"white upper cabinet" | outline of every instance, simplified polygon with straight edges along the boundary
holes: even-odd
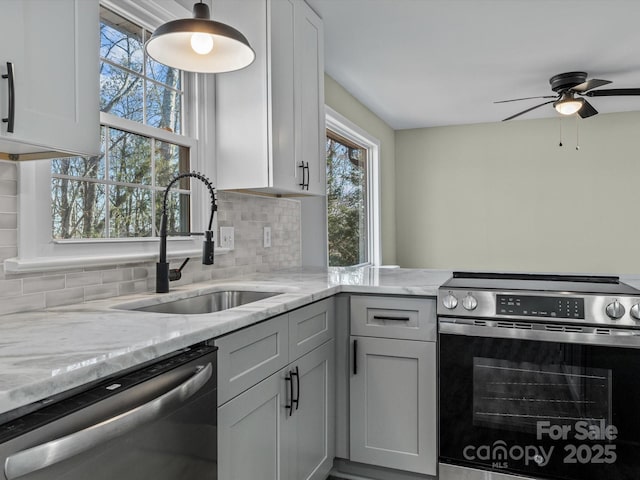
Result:
[[[279,194],[325,195],[326,179],[324,147],[325,130],[324,115],[324,39],[321,19],[301,0],[215,0],[212,18],[234,26],[245,35],[256,52],[256,61],[246,69],[216,76],[216,139],[217,185],[219,189],[250,189]]]
[[[0,158],[15,160],[56,156],[53,152],[77,154],[97,154],[99,150],[99,98],[98,94],[99,0],[0,0],[0,82]]]

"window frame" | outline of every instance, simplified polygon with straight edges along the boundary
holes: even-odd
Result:
[[[368,236],[367,261],[353,266],[363,266],[370,265],[377,266],[381,265],[380,224],[380,180],[379,175],[380,165],[380,141],[356,124],[330,107],[325,105],[326,130],[331,131],[348,141],[363,147],[366,152],[367,162],[367,171],[366,180],[368,188],[366,197],[367,207],[367,229]],[[327,266],[329,263],[329,248],[327,243]]]
[[[52,218],[50,194],[42,194],[51,191],[51,160],[18,163],[18,256],[4,261],[5,271],[17,273],[50,271],[54,270],[145,262],[157,259],[159,237],[79,239],[53,240],[51,226]],[[201,74],[183,72],[183,86],[184,92],[182,129],[188,136],[173,133],[100,112],[100,123],[108,126],[149,136],[190,148],[190,170],[200,172],[214,181],[215,164],[205,159],[205,152],[211,150],[213,144],[209,132],[215,131],[215,85],[213,79]],[[102,5],[152,31],[163,23],[178,18],[189,18],[192,12],[174,2],[157,3],[152,0],[100,0]],[[209,216],[209,202],[207,189],[192,181],[191,198],[191,228],[193,232],[203,231],[207,225]],[[201,254],[202,237],[175,237],[169,239],[168,255],[170,259]],[[214,233],[218,222],[214,222]],[[216,253],[223,253],[220,248]]]

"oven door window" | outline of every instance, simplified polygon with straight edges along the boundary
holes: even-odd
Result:
[[[508,473],[523,474],[556,479],[584,480],[605,478],[634,479],[640,469],[640,415],[636,414],[640,396],[640,386],[635,379],[640,373],[640,351],[634,349],[445,334],[440,334],[440,461]]]

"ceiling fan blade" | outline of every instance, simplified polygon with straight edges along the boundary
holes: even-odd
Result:
[[[595,88],[606,85],[612,83],[611,81],[598,79],[590,79],[585,82],[575,86],[570,89],[576,92],[586,92]]]
[[[524,100],[535,99],[558,98],[558,96],[536,96],[532,97],[528,97],[513,99],[508,100],[496,101],[492,102],[495,104],[500,103],[506,103],[511,102]]]
[[[507,121],[529,112],[542,106],[555,102],[555,100],[551,100],[540,104],[520,112],[516,114],[502,120],[503,121]],[[554,99],[557,97],[553,97]]]
[[[583,99],[582,98],[583,104],[583,105],[577,113],[582,118],[587,118],[595,115],[599,113],[598,112],[587,100]]]
[[[640,88],[621,88],[619,89],[611,89],[599,90],[589,91],[583,95],[590,97],[607,96],[636,96],[640,95]]]

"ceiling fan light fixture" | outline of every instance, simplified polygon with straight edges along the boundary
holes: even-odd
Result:
[[[584,102],[582,98],[575,99],[573,93],[564,93],[560,99],[553,104],[557,112],[563,115],[571,115],[577,113],[582,107]]]
[[[186,71],[204,73],[222,73],[238,70],[246,67],[254,61],[255,53],[245,36],[234,28],[226,24],[210,20],[209,6],[201,1],[193,5],[193,18],[170,21],[157,28],[144,46],[149,56],[158,62],[171,67]]]

